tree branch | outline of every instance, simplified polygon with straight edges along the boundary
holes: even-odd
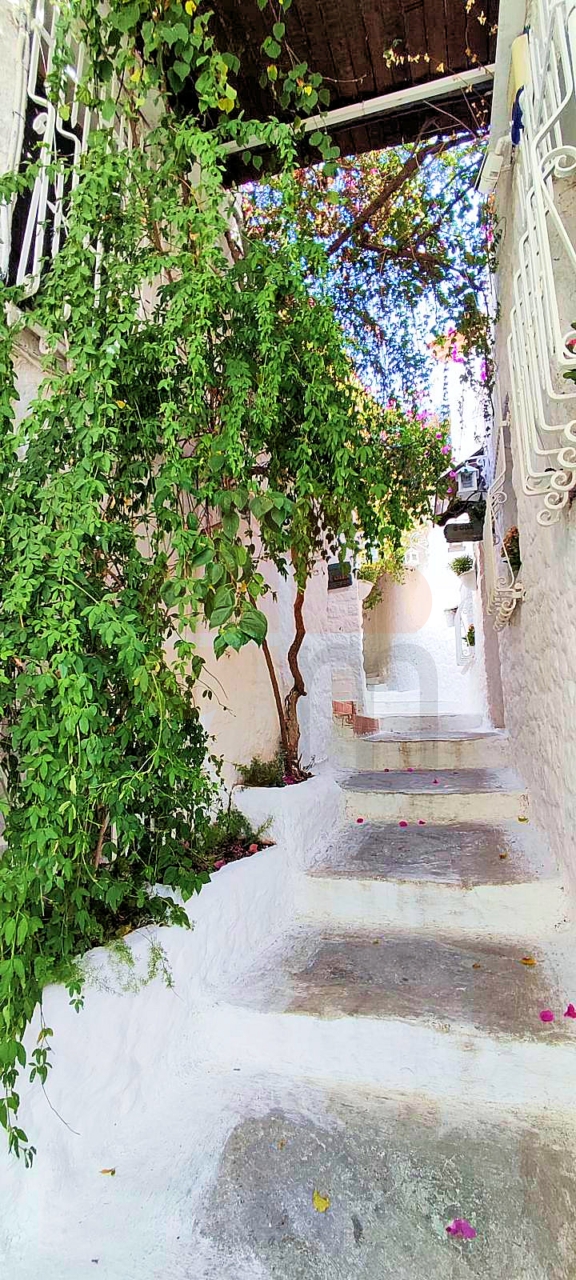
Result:
[[[430,146],[426,146],[415,152],[405,163],[400,171],[385,183],[383,188],[352,222],[349,226],[344,229],[328,247],[327,253],[330,257],[336,252],[359,230],[366,225],[375,214],[381,210],[419,168],[428,156],[437,154],[446,148],[446,142],[443,140]]]

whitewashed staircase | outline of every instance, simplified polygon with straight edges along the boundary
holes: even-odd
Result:
[[[576,1024],[561,1015],[571,998],[557,952],[568,909],[562,881],[529,817],[528,796],[509,763],[506,735],[463,728],[452,722],[416,727],[410,722],[364,740],[340,734],[334,746],[346,799],[346,822],[319,863],[301,877],[296,925],[239,985],[233,998],[245,1009],[244,1035],[266,1078],[277,1078],[276,1104],[266,1116],[238,1125],[223,1158],[210,1209],[240,1274],[250,1280],[430,1280],[575,1280],[572,1211],[576,1196]],[[453,1218],[467,1218],[478,1232],[473,1241],[453,1240],[445,1229]],[[539,1013],[548,1007],[557,1013],[554,1023],[542,1023]],[[310,1207],[313,1186],[329,1204]]]

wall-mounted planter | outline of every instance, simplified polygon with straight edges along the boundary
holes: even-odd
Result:
[[[462,585],[471,590],[475,590],[477,586],[476,571],[474,568],[459,576],[459,580]]]
[[[458,608],[457,606],[445,609],[444,611],[446,622],[447,628],[453,628],[455,625],[455,621]]]

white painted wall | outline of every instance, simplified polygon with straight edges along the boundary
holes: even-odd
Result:
[[[512,475],[508,485],[511,522],[518,524],[522,559],[521,580],[526,590],[526,601],[516,608],[510,623],[498,636],[506,725],[511,737],[512,757],[529,787],[534,818],[547,833],[553,851],[576,892],[576,681],[574,674],[574,653],[576,649],[576,512],[566,507],[556,525],[545,528],[537,524],[538,499],[523,495],[514,430],[512,425]],[[512,174],[507,168],[498,182],[497,201],[502,235],[498,289],[501,314],[496,343],[499,402],[504,410],[510,387],[506,346],[509,330],[508,318],[512,301],[512,280],[520,228],[513,195]],[[564,180],[559,205],[576,239],[576,183]],[[574,318],[573,280],[562,267],[558,281],[560,301],[568,317]],[[491,632],[491,621],[486,619],[486,630]]]
[[[385,583],[382,603],[365,617],[365,661],[369,684],[367,708],[369,714],[462,714],[483,716],[485,712],[485,685],[481,653],[472,655],[466,666],[457,666],[454,627],[448,625],[446,611],[457,607],[463,596],[472,619],[475,615],[477,591],[463,586],[450,568],[451,554],[441,529],[431,527],[419,569],[407,570],[405,584]],[[465,553],[472,553],[472,547],[465,547]]]

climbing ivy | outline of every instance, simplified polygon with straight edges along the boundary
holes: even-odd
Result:
[[[395,410],[361,409],[344,338],[327,287],[326,249],[297,219],[297,124],[246,121],[236,105],[237,58],[216,48],[208,9],[194,2],[68,0],[62,10],[49,93],[64,119],[71,116],[63,82],[72,39],[81,32],[89,58],[77,97],[101,118],[77,169],[61,252],[44,270],[37,294],[4,285],[0,321],[0,753],[5,846],[0,867],[0,1113],[11,1151],[31,1162],[35,1152],[18,1121],[18,1075],[26,1067],[46,1083],[52,1031],[42,1024],[36,1047],[27,1054],[23,1037],[48,982],[63,981],[76,1005],[82,1000],[77,956],[147,920],[188,924],[183,904],[208,878],[192,852],[209,820],[217,769],[197,711],[203,663],[194,646],[194,630],[205,623],[215,631],[215,654],[266,640],[264,558],[284,571],[292,551],[300,587],[320,546],[339,539],[395,540],[424,506],[440,466],[444,437]],[[231,141],[258,167],[254,135],[275,152],[281,213],[274,243],[250,236],[238,225],[226,168]],[[279,73],[276,52],[284,33],[277,10],[263,53],[265,74],[278,93],[279,108],[300,113],[325,100],[317,76],[301,63]],[[42,332],[46,371],[36,397],[19,416],[12,350],[20,329],[33,323]],[[1,183],[5,200],[34,183],[38,161]],[[313,141],[329,167],[336,159],[330,141],[321,130]],[[48,158],[48,175],[55,182],[59,163]]]

